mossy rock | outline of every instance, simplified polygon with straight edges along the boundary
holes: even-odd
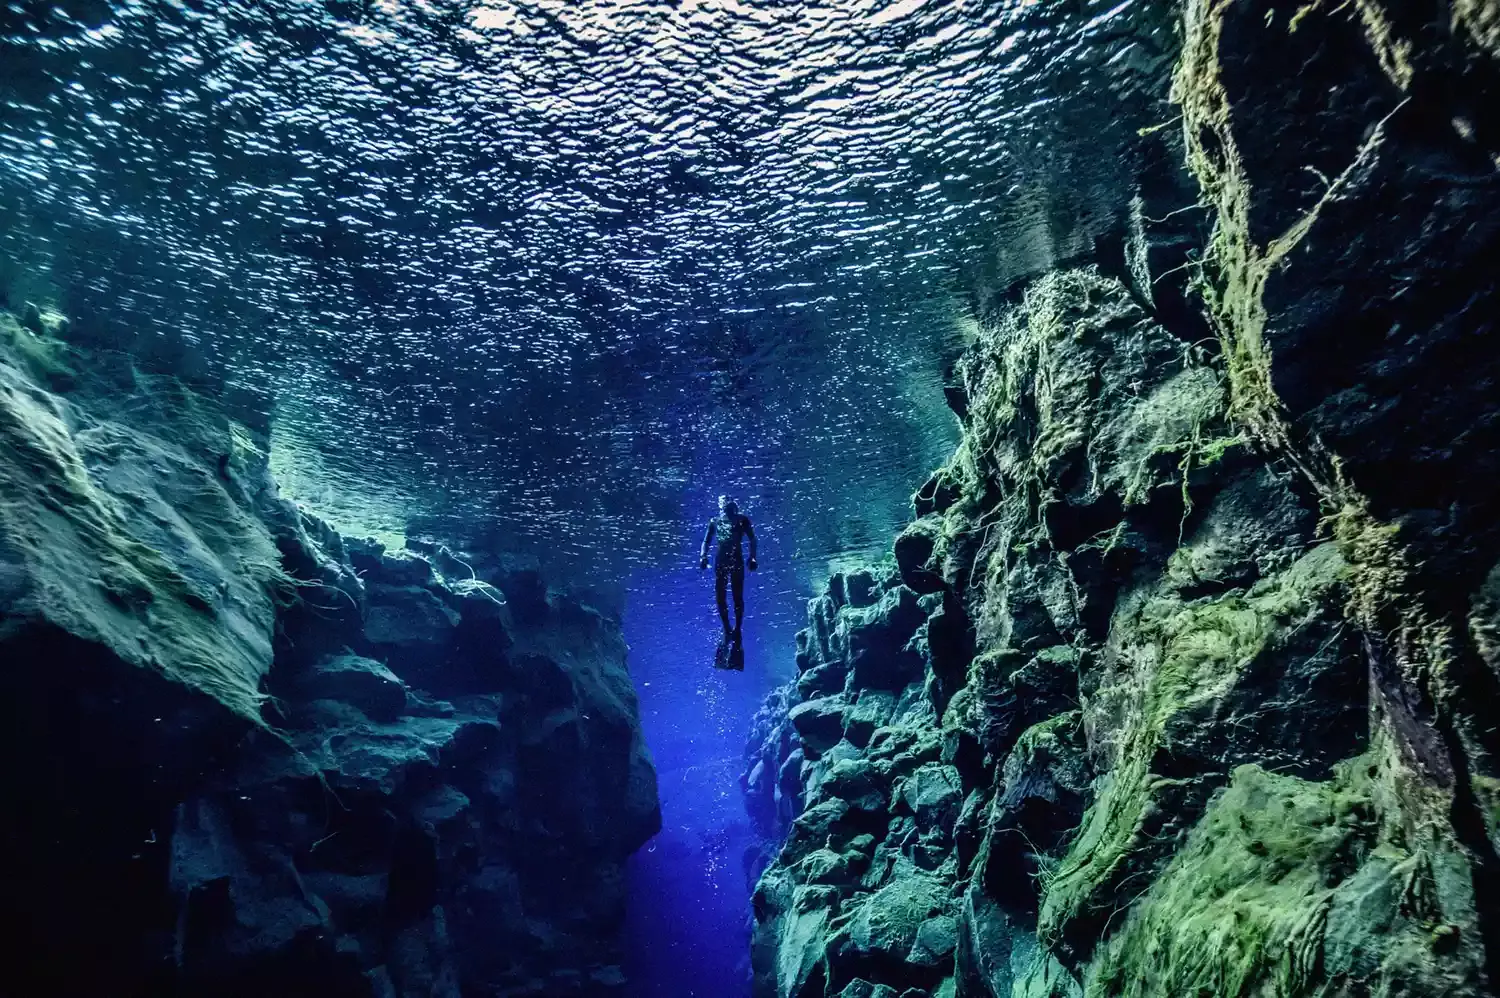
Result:
[[[1051,272],[1027,287],[1020,302],[984,331],[956,367],[969,402],[965,423],[965,440],[951,476],[1004,484],[999,493],[1030,492],[1034,513],[1046,496],[1066,494],[1071,502],[1082,503],[1107,492],[1116,492],[1126,504],[1143,501],[1161,478],[1170,476],[1199,442],[1211,438],[1224,407],[1224,392],[1210,370],[1191,364],[1189,352],[1139,308],[1124,285],[1088,269]]]
[[[893,881],[858,904],[848,930],[848,951],[863,957],[873,956],[905,962],[917,940],[919,932],[930,919],[947,913],[951,903],[947,888],[937,879],[921,873],[912,872]]]
[[[1245,470],[1212,496],[1178,549],[1172,553],[1166,568],[1166,579],[1186,598],[1252,585],[1261,578],[1287,568],[1313,540],[1316,516],[1292,491],[1286,482],[1264,466]]]
[[[899,787],[899,801],[905,812],[915,816],[919,830],[939,830],[946,836],[951,831],[963,800],[963,791],[957,769],[940,763],[928,763],[913,771]]]
[[[843,738],[845,716],[849,706],[842,697],[825,697],[800,703],[790,711],[789,718],[805,749],[813,758],[828,751]]]
[[[849,886],[855,883],[868,865],[869,859],[868,855],[852,849],[840,852],[827,849],[819,849],[808,854],[796,864],[795,873],[803,883],[839,886]]]
[[[1231,766],[1253,759],[1274,759],[1309,774],[1360,748],[1365,716],[1364,665],[1341,619],[1346,566],[1333,545],[1323,545],[1250,590],[1185,602],[1165,593],[1154,596],[1117,622],[1110,652],[1116,663],[1090,705],[1084,721],[1095,733],[1109,733],[1099,746],[1112,759],[1078,833],[1048,882],[1038,918],[1041,938],[1083,956],[1118,907],[1127,902],[1128,883],[1148,878],[1170,851],[1174,836],[1188,827]],[[1323,715],[1313,717],[1301,704],[1314,705]]]
[[[963,481],[949,468],[940,468],[912,495],[912,504],[918,518],[924,517],[930,513],[945,514],[963,495]]]
[[[933,593],[941,591],[944,587],[940,566],[935,563],[944,526],[943,520],[938,515],[930,515],[911,522],[897,537],[893,546],[893,553],[904,584],[919,593]]]
[[[996,800],[996,810],[1018,810],[1027,799],[1040,799],[1067,812],[1081,803],[1093,776],[1083,729],[1081,710],[1066,712],[1032,726],[1020,735],[1001,769],[1002,791]]]
[[[844,735],[854,746],[863,747],[868,744],[874,732],[892,719],[898,698],[891,691],[866,689],[860,692],[857,701],[844,712]]]
[[[0,541],[10,572],[25,577],[24,595],[9,605],[10,627],[42,622],[106,648],[124,662],[155,670],[172,680],[210,695],[236,714],[260,724],[261,681],[271,664],[275,601],[286,583],[275,542],[251,508],[245,491],[177,442],[212,437],[228,441],[232,425],[199,398],[146,400],[164,405],[163,437],[110,421],[92,420],[11,364],[0,363]]]
[[[848,983],[839,993],[838,998],[900,998],[900,994],[896,989],[884,984],[874,984],[861,978],[856,978]]]
[[[30,306],[22,322],[9,312],[0,311],[0,361],[8,361],[54,390],[65,390],[73,385],[77,377],[72,349],[63,339],[68,327],[66,318],[55,311]]]
[[[1475,970],[1434,942],[1432,924],[1447,925],[1440,905],[1419,900],[1433,891],[1423,856],[1382,840],[1371,757],[1360,757],[1345,763],[1331,780],[1317,782],[1270,774],[1255,766],[1240,767],[1190,835],[1185,846],[1147,890],[1088,968],[1086,992],[1089,996],[1273,995],[1305,996],[1330,994],[1337,979],[1360,981],[1375,994],[1475,995]]]

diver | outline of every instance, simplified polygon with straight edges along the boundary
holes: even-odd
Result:
[[[734,500],[722,494],[719,498],[719,515],[709,521],[702,544],[699,570],[708,568],[710,543],[715,541],[714,556],[717,607],[724,630],[723,645],[737,648],[741,639],[741,626],[744,613],[743,588],[745,567],[754,572],[757,568],[757,541],[750,519],[739,512]],[[730,627],[725,588],[732,588],[734,608],[734,627]],[[742,559],[742,540],[749,539],[749,562]]]

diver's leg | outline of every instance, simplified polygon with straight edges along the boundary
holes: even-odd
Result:
[[[730,630],[726,597],[726,588],[728,581],[728,572],[720,570],[715,572],[716,578],[716,599],[718,611],[726,636]]]
[[[734,636],[739,638],[744,611],[743,587],[744,579],[744,569],[741,567],[732,572],[731,578],[735,617]]]

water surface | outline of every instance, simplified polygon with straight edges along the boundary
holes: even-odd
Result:
[[[286,490],[352,530],[400,535],[412,521],[540,553],[572,573],[676,562],[696,525],[689,492],[735,490],[781,521],[814,580],[832,555],[883,546],[913,484],[953,440],[940,380],[968,321],[969,293],[1078,252],[1117,222],[1106,209],[1134,169],[1124,143],[1153,112],[1137,96],[1165,65],[1163,15],[1144,4],[907,0],[876,2],[305,0],[67,0],[0,7],[0,284],[12,299],[55,297],[94,337],[227,382],[241,401],[274,417],[276,464]]]

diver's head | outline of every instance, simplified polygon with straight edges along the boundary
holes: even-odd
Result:
[[[720,512],[725,515],[731,515],[738,512],[737,502],[727,495],[720,495],[718,501]]]

